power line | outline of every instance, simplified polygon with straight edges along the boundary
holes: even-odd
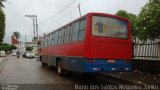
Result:
[[[75,2],[78,0],[75,0],[72,2],[60,11],[46,20],[38,24],[42,24],[49,21],[50,20],[62,12]]]
[[[54,19],[54,22],[59,22],[64,20],[64,17],[66,17],[70,16],[73,12],[78,11],[78,6],[77,8],[73,8],[75,9],[65,14],[62,15],[64,16],[62,16],[60,21],[57,17],[55,21]],[[84,1],[82,4],[81,2],[81,7],[84,7],[85,5],[89,0]],[[51,24],[50,22],[49,26]],[[53,25],[52,24],[52,26],[53,26]]]
[[[47,0],[43,1],[40,0],[41,3],[42,1],[43,5],[45,3],[49,5],[50,5],[54,6],[52,5],[60,7],[65,7],[67,6],[55,3],[48,1]],[[67,7],[70,8],[77,8],[75,7]]]

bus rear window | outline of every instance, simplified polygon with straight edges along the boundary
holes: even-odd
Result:
[[[128,27],[128,23],[125,21],[124,21],[114,18],[99,16],[93,16],[92,19],[92,34],[93,36],[106,37],[117,38],[124,39],[128,39],[128,29],[127,31]]]

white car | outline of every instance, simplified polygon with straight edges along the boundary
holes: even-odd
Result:
[[[16,52],[12,52],[12,56],[17,56],[17,53]]]
[[[1,57],[5,57],[6,55],[5,51],[0,51],[0,55]]]
[[[26,52],[25,57],[28,58],[34,58],[34,53],[32,52]]]

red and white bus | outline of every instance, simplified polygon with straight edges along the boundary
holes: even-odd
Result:
[[[40,60],[43,67],[46,65],[52,65],[56,67],[59,74],[63,74],[63,71],[66,70],[85,73],[109,72],[117,72],[121,71],[126,72],[130,71],[132,69],[131,65],[132,51],[131,28],[130,22],[126,19],[121,17],[109,14],[101,13],[89,13],[67,24],[62,27],[47,34],[43,37],[41,47],[39,50]]]

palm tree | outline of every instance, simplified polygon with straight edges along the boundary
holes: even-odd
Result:
[[[16,31],[14,33],[13,31],[13,36],[15,36],[18,40],[20,37],[20,32]]]

